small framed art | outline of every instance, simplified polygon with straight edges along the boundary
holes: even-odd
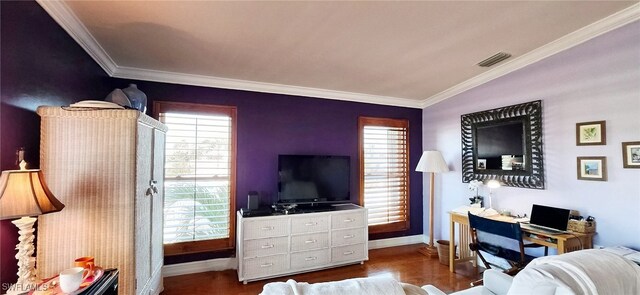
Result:
[[[583,145],[606,145],[606,121],[592,121],[590,122],[576,123],[576,145],[580,146]]]
[[[488,160],[484,159],[478,159],[477,162],[477,170],[485,170],[486,168],[486,161]]]
[[[607,181],[606,157],[577,157],[577,179],[581,180]]]
[[[622,142],[623,162],[623,168],[640,168],[640,141],[636,141],[634,142]]]

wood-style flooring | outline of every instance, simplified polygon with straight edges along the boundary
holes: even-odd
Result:
[[[285,281],[290,278],[300,282],[307,282],[311,283],[341,280],[350,278],[374,276],[390,276],[399,281],[420,286],[428,284],[434,285],[446,293],[452,292],[469,288],[470,282],[477,280],[481,276],[476,269],[472,267],[470,263],[462,263],[456,266],[456,273],[450,273],[448,266],[440,264],[437,258],[430,259],[416,251],[425,244],[412,245],[369,250],[369,260],[364,263],[325,270],[276,278],[249,283],[245,285],[238,281],[236,270],[209,272],[164,278],[164,291],[161,295],[194,294],[222,294],[255,295],[260,293],[264,284],[275,281]]]

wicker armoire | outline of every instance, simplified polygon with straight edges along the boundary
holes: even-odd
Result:
[[[40,216],[38,220],[37,241],[37,270],[40,278],[50,277],[69,267],[73,267],[74,259],[83,256],[93,256],[97,267],[119,269],[119,294],[159,294],[162,290],[163,238],[163,199],[164,153],[166,126],[139,111],[133,110],[99,109],[54,107],[39,107],[37,111],[41,119],[40,167],[52,192],[66,207],[58,213]]]

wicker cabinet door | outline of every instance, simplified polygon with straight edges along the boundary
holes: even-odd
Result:
[[[150,181],[151,181],[153,141],[153,129],[143,124],[138,124],[136,168],[135,223],[135,249],[136,287],[136,294],[141,294],[145,288],[151,277],[151,217],[152,215],[151,206],[153,198]]]
[[[164,256],[163,247],[163,231],[164,209],[164,172],[165,150],[165,141],[166,133],[158,129],[154,129],[153,162],[153,169],[152,178],[154,182],[155,190],[151,205],[152,209],[151,222],[151,258],[152,294],[162,290],[153,290],[162,282],[155,282],[161,279],[161,274]]]

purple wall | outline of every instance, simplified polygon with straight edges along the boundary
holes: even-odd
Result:
[[[471,193],[461,181],[461,152],[460,115],[539,99],[543,101],[543,146],[547,184],[545,190],[538,190],[503,187],[497,190],[493,202],[497,208],[509,209],[515,213],[530,213],[532,203],[576,209],[584,216],[593,215],[597,222],[597,233],[595,243],[603,246],[624,245],[640,249],[640,222],[637,217],[640,207],[640,169],[622,169],[621,142],[640,141],[640,21],[630,24],[449,99],[423,110],[424,149],[440,149],[453,171],[438,176],[436,185],[437,205],[436,227],[440,237],[448,237],[448,216],[445,212],[467,203]],[[607,156],[608,182],[576,180],[576,160],[578,156]],[[580,122],[606,120],[607,144],[602,146],[575,146],[575,124]]]
[[[1,1],[1,43],[0,138],[0,170],[18,169],[15,165],[15,151],[20,147],[26,147],[26,159],[31,169],[39,166],[39,118],[35,112],[36,107],[40,105],[67,105],[71,102],[87,98],[104,97],[112,88],[110,84],[112,80],[103,71],[69,35],[35,2]],[[10,220],[0,221],[0,286],[15,282],[17,269],[14,249],[17,242],[17,230]]]
[[[410,119],[410,167],[415,167],[421,154],[422,136],[422,118],[421,110],[341,101],[252,92],[137,81],[138,88],[146,93],[152,107],[152,101],[173,101],[237,106],[238,114],[237,181],[237,208],[246,207],[248,191],[259,191],[264,197],[263,203],[270,204],[275,200],[277,193],[277,155],[282,154],[309,154],[346,155],[351,157],[351,181],[352,202],[358,203],[359,188],[358,183],[358,116],[371,116]],[[418,234],[422,234],[422,175],[412,170],[410,181],[411,207],[411,227],[408,231],[389,234],[371,235],[372,239],[384,238]],[[221,255],[211,253],[177,257],[169,257],[165,260],[166,264],[219,257]],[[117,87],[126,87],[130,80],[119,80]]]

